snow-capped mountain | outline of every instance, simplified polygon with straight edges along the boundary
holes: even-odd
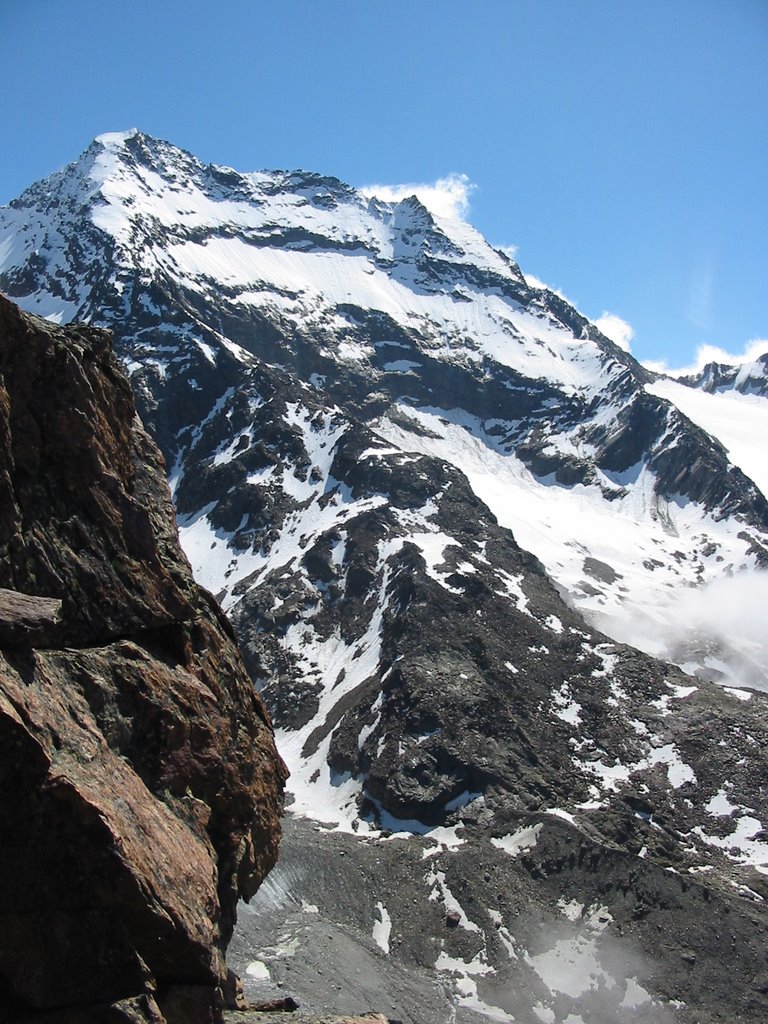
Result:
[[[195,515],[216,500],[186,537],[197,551],[206,531],[221,534],[213,557],[191,555],[195,567],[230,610],[239,600],[235,588],[257,568],[255,522],[223,521],[220,485],[215,480],[204,502],[197,470],[192,497],[181,479],[202,452],[214,455],[214,468],[254,460],[246,410],[234,419],[219,363],[231,365],[236,378],[263,360],[299,375],[323,405],[352,409],[391,447],[447,460],[466,474],[474,491],[526,549],[534,552],[574,606],[607,632],[694,665],[698,657],[670,649],[684,639],[666,632],[680,591],[765,563],[768,507],[762,493],[730,461],[715,440],[718,415],[705,418],[706,436],[654,385],[651,376],[557,295],[528,287],[517,266],[462,222],[437,219],[414,198],[393,205],[366,197],[336,180],[302,172],[245,174],[203,165],[186,153],[135,132],[100,137],[75,164],[32,188],[3,213],[0,283],[27,309],[58,320],[81,318],[117,326],[118,343],[176,477],[180,512]],[[300,495],[289,481],[287,496],[305,502],[313,485]],[[713,671],[724,668],[705,655]]]
[[[558,989],[551,977],[561,944],[513,931],[509,907],[491,907],[481,878],[503,877],[506,888],[530,895],[533,877],[558,880],[534,889],[542,908],[567,920],[585,972],[607,990],[610,1019],[659,1020],[670,1000],[695,1005],[700,986],[726,992],[714,952],[692,973],[680,950],[710,943],[696,919],[698,898],[740,922],[758,920],[726,981],[739,998],[751,987],[750,945],[763,933],[768,813],[759,752],[768,738],[764,697],[743,687],[765,684],[766,641],[722,615],[703,617],[699,605],[730,586],[729,608],[747,585],[761,587],[768,550],[766,477],[743,459],[712,405],[687,408],[680,394],[721,399],[651,375],[557,294],[529,286],[516,264],[463,222],[439,218],[413,197],[394,204],[369,197],[335,179],[304,172],[248,173],[207,165],[166,143],[132,132],[101,137],[76,161],[0,210],[0,287],[29,311],[61,321],[82,319],[111,328],[147,425],[165,453],[184,545],[198,580],[216,594],[234,622],[252,675],[264,692],[292,778],[293,810],[382,842],[382,828],[423,835],[425,867],[378,903],[379,937],[387,915],[407,954],[454,977],[464,1021],[479,1013],[511,1020],[512,990],[529,989],[542,1011],[531,1019],[558,1021],[577,1011],[587,989]],[[602,962],[594,944],[611,919],[651,957],[663,959],[663,983],[647,984]],[[431,953],[418,945],[404,902],[416,893],[458,916]],[[648,905],[674,907],[677,931],[658,952],[658,914],[638,912],[619,891],[628,871]],[[621,643],[633,642],[701,674],[698,681]],[[764,405],[740,405],[753,424],[764,423]],[[471,870],[474,880],[461,904],[455,889]],[[759,1019],[763,996],[754,996],[744,1019]],[[706,1005],[712,1011],[737,997],[717,994]],[[587,862],[605,875],[584,881]],[[575,911],[579,886],[590,894]]]

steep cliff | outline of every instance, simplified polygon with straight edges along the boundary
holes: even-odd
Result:
[[[230,628],[210,596],[195,584],[178,541],[161,457],[136,416],[131,392],[111,352],[107,332],[83,327],[59,327],[23,313],[0,296],[0,667],[0,1004],[12,1020],[79,1021],[216,1021],[228,985],[224,953],[232,932],[236,898],[253,894],[276,859],[285,769],[275,750],[270,721],[242,666]]]

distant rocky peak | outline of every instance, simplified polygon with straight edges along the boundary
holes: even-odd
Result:
[[[738,364],[719,363],[714,361],[707,364],[697,373],[679,378],[680,382],[690,387],[698,388],[709,393],[732,390],[745,394],[756,394],[768,397],[768,350],[754,360]]]
[[[454,257],[463,255],[462,249],[453,242],[437,224],[429,209],[414,195],[401,200],[393,207],[391,224],[398,234],[402,245],[426,255],[438,256],[445,255]]]
[[[434,218],[426,205],[415,194],[398,201],[395,207],[395,213],[400,212],[415,225],[419,225],[426,229],[434,228],[435,224]]]
[[[170,143],[153,137],[134,128],[124,132],[107,133],[96,137],[89,148],[101,155],[107,155],[125,166],[142,166],[167,176],[183,166],[197,170],[203,167],[202,163],[190,153]]]

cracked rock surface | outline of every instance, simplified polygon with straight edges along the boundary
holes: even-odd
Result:
[[[8,1020],[202,1022],[219,1021],[228,972],[223,955],[232,932],[236,898],[253,894],[277,857],[285,770],[275,750],[270,721],[242,666],[230,629],[212,599],[194,583],[178,542],[161,456],[137,419],[130,390],[114,359],[106,332],[80,327],[61,328],[26,315],[0,297],[0,718],[0,1002]]]

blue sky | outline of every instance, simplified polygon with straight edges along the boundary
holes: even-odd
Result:
[[[700,346],[715,345],[737,354],[752,340],[768,337],[768,0],[463,0],[295,0],[291,2],[172,0],[0,0],[0,65],[4,77],[0,204],[9,201],[28,184],[74,159],[98,133],[136,127],[187,148],[203,159],[250,171],[265,167],[303,167],[335,175],[355,185],[425,183],[460,174],[468,179],[469,218],[493,244],[515,246],[521,269],[558,288],[594,319],[609,311],[633,328],[632,350],[640,359],[666,359],[671,366],[691,364]]]

